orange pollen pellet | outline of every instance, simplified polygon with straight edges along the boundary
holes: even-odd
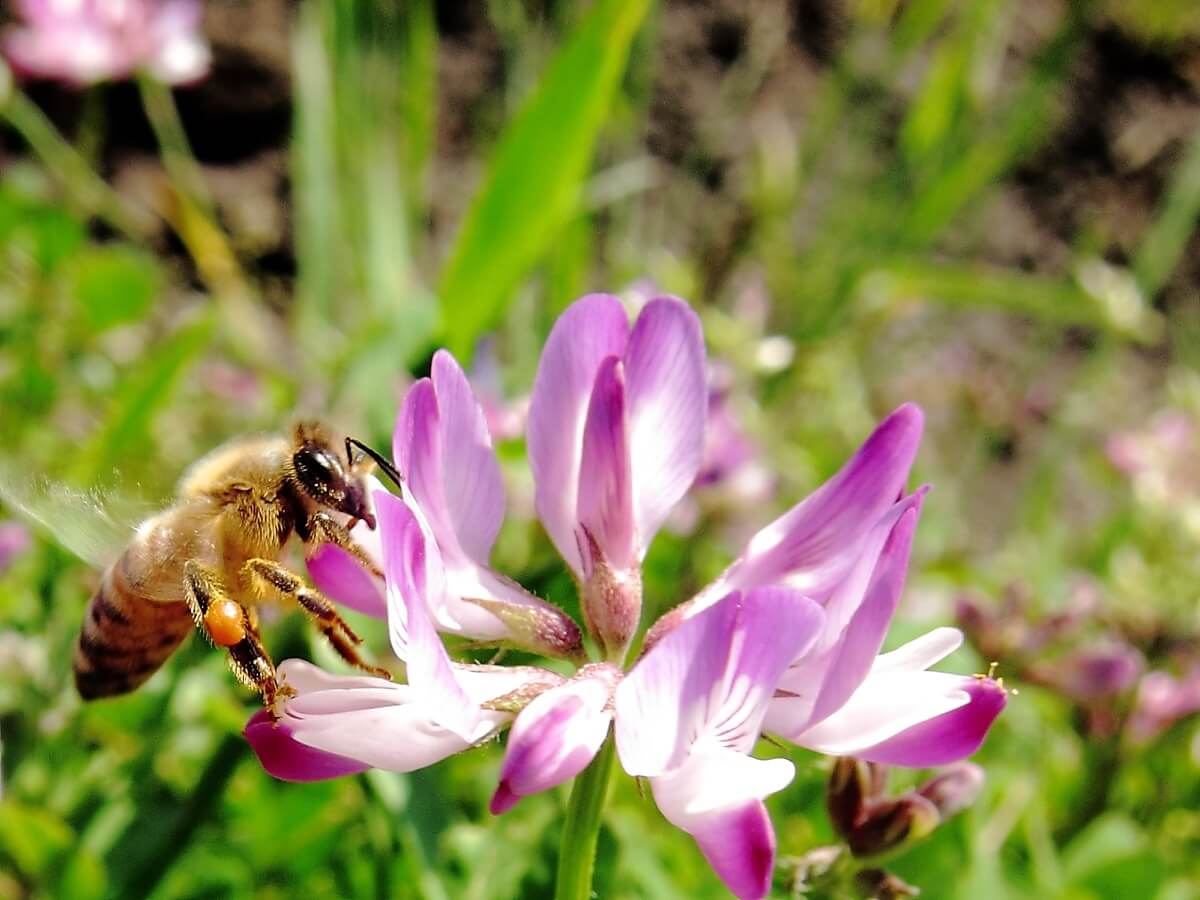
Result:
[[[246,634],[241,607],[235,601],[226,599],[212,604],[204,615],[204,625],[216,646],[227,647],[235,645],[245,638]]]

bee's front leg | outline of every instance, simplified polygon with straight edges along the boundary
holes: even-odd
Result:
[[[218,571],[195,560],[189,560],[184,567],[185,596],[196,625],[213,644],[228,650],[230,666],[238,680],[247,686],[259,691],[266,706],[273,710],[280,691],[274,666],[262,643],[252,615],[245,607],[231,596]]]
[[[260,590],[271,589],[296,603],[307,613],[341,657],[351,665],[375,675],[390,679],[392,674],[386,669],[373,665],[362,658],[357,649],[362,640],[339,614],[333,604],[317,591],[307,586],[300,578],[278,562],[271,560],[257,558],[246,561],[242,570],[247,579]]]
[[[323,544],[332,544],[350,553],[368,572],[379,578],[383,578],[383,573],[367,553],[355,540],[348,529],[327,513],[320,511],[310,516],[305,523],[302,536],[309,552]]]

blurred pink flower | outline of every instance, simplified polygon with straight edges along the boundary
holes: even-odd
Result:
[[[1200,711],[1200,668],[1194,668],[1181,678],[1162,671],[1149,672],[1141,681],[1127,726],[1128,734],[1135,742],[1146,743],[1154,739],[1178,721]]]
[[[31,537],[27,528],[19,523],[9,521],[0,523],[0,574],[7,570],[14,560],[28,551],[31,545]]]
[[[198,0],[16,0],[16,11],[24,23],[8,28],[2,42],[3,53],[18,73],[34,78],[56,79],[77,86],[127,78],[141,70],[170,85],[192,82],[207,74],[211,53],[200,28],[202,8]]]

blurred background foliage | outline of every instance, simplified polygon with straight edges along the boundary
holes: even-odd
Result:
[[[669,291],[691,299],[703,316],[725,403],[753,447],[759,478],[700,487],[648,559],[647,622],[715,574],[746,535],[832,472],[882,415],[905,399],[922,403],[929,423],[916,474],[933,484],[895,640],[958,618],[971,639],[955,665],[980,672],[994,659],[1015,696],[982,752],[988,785],[977,804],[886,864],[928,898],[1190,898],[1200,890],[1200,399],[1200,14],[1189,0],[908,0],[646,0],[339,3],[211,0],[204,12],[215,65],[207,81],[176,92],[176,130],[153,89],[126,83],[77,92],[39,83],[21,89],[115,191],[115,200],[39,151],[24,107],[8,97],[0,139],[0,393],[4,482],[48,521],[32,546],[5,530],[0,596],[0,897],[538,897],[550,894],[566,790],[531,798],[498,820],[485,812],[501,757],[493,746],[409,776],[380,773],[301,787],[267,778],[238,735],[253,702],[197,640],[134,696],[83,706],[70,685],[70,648],[98,574],[59,545],[99,556],[137,511],[165,501],[181,468],[226,436],[282,428],[297,411],[316,412],[384,447],[403,388],[443,343],[488,376],[496,397],[517,400],[529,389],[539,346],[558,311],[586,290]],[[602,831],[596,891],[603,898],[722,896],[694,847],[622,778]],[[520,434],[500,444],[511,486],[499,567],[569,604],[569,582],[533,521]],[[822,799],[829,763],[799,750],[796,783],[770,801],[780,843],[779,897],[799,893],[793,860],[834,839]],[[336,662],[291,618],[267,628],[274,653]],[[356,618],[377,653],[386,654],[383,629]]]

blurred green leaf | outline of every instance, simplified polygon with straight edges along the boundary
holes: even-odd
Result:
[[[36,878],[47,874],[51,866],[71,845],[75,835],[67,824],[48,811],[23,805],[12,800],[7,800],[0,804],[0,855],[10,858],[19,871],[28,877]]]
[[[484,185],[469,210],[439,283],[442,338],[460,358],[468,357],[477,339],[495,322],[516,283],[536,264],[575,211],[599,134],[619,84],[635,34],[649,7],[649,0],[601,0],[587,16],[555,56],[535,90],[504,132],[494,153]]]
[[[162,286],[161,272],[154,258],[145,252],[126,246],[113,245],[88,248],[71,259],[69,278],[71,296],[84,309],[89,327],[94,332],[141,318],[159,293]]]
[[[15,245],[30,252],[42,273],[47,274],[53,272],[60,262],[76,251],[84,241],[85,233],[82,223],[60,207],[25,196],[10,186],[0,186],[0,247]]]
[[[75,467],[76,481],[91,484],[108,480],[123,458],[130,453],[142,454],[149,441],[149,430],[154,417],[167,403],[181,376],[208,344],[214,330],[214,321],[211,316],[205,316],[181,329],[166,340],[127,375],[114,392],[108,411],[101,426],[78,453]]]
[[[1132,897],[1152,897],[1167,876],[1165,864],[1151,845],[1145,832],[1134,822],[1119,812],[1108,812],[1097,818],[1070,843],[1063,855],[1064,871],[1070,882],[1087,889],[1092,897],[1126,900]]]

